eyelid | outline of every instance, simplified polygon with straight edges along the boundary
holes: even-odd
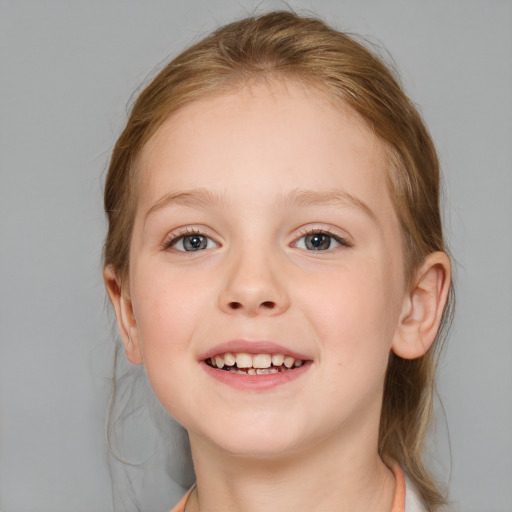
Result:
[[[314,227],[309,227],[301,228],[298,234],[294,238],[292,245],[293,246],[302,238],[306,236],[315,234],[319,233],[328,235],[334,239],[343,247],[353,247],[353,243],[348,235],[344,235],[339,232],[331,227],[325,226],[316,226]]]
[[[209,229],[205,227],[201,226],[185,226],[183,227],[174,229],[166,235],[161,245],[163,250],[168,250],[172,248],[172,246],[180,240],[188,236],[194,235],[198,235],[203,236],[212,240],[217,246],[221,245],[217,238],[211,234]]]

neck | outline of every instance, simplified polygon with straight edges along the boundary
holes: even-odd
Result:
[[[356,443],[346,446],[341,443],[323,443],[303,451],[276,458],[246,458],[227,454],[204,440],[191,435],[191,443],[197,480],[197,486],[187,505],[186,512],[211,512],[221,510],[228,512],[275,512],[285,510],[306,510],[310,512],[330,510],[357,512],[387,512],[391,510],[395,486],[394,476],[378,456],[376,440],[364,440],[365,449],[361,452],[361,445]]]

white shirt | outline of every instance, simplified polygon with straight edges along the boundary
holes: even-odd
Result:
[[[405,476],[406,489],[405,500],[405,507],[404,512],[427,512],[427,510],[423,504],[419,494],[415,485],[409,478],[406,474]]]

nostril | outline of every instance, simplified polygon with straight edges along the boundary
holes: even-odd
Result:
[[[263,301],[262,303],[261,301],[259,308],[261,308],[265,310],[271,310],[275,309],[277,305],[276,302],[272,301]],[[243,309],[245,308],[244,303],[234,301],[227,303],[228,308],[231,310],[236,310]],[[248,311],[252,311],[252,306],[248,306]]]

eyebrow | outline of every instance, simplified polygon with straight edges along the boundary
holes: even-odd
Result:
[[[376,222],[376,215],[367,204],[355,196],[345,191],[333,190],[320,191],[306,190],[296,188],[284,195],[279,196],[278,200],[278,204],[284,207],[294,206],[297,207],[306,207],[327,205],[340,206],[346,207],[347,206],[359,209]]]
[[[356,208],[364,213],[376,222],[376,217],[374,213],[367,204],[355,196],[347,192],[335,190],[317,191],[294,188],[286,194],[279,195],[276,202],[277,206],[282,208],[289,207],[309,207],[327,205],[350,207]],[[195,208],[214,208],[227,203],[225,196],[204,188],[200,188],[169,193],[163,196],[154,204],[150,207],[145,216],[144,223],[150,215],[164,208],[175,205],[180,205]]]
[[[160,210],[169,206],[178,205],[186,206],[194,208],[211,208],[226,203],[225,198],[221,195],[207,189],[200,188],[195,189],[169,193],[163,196],[149,208],[145,215],[144,223],[150,215]]]

